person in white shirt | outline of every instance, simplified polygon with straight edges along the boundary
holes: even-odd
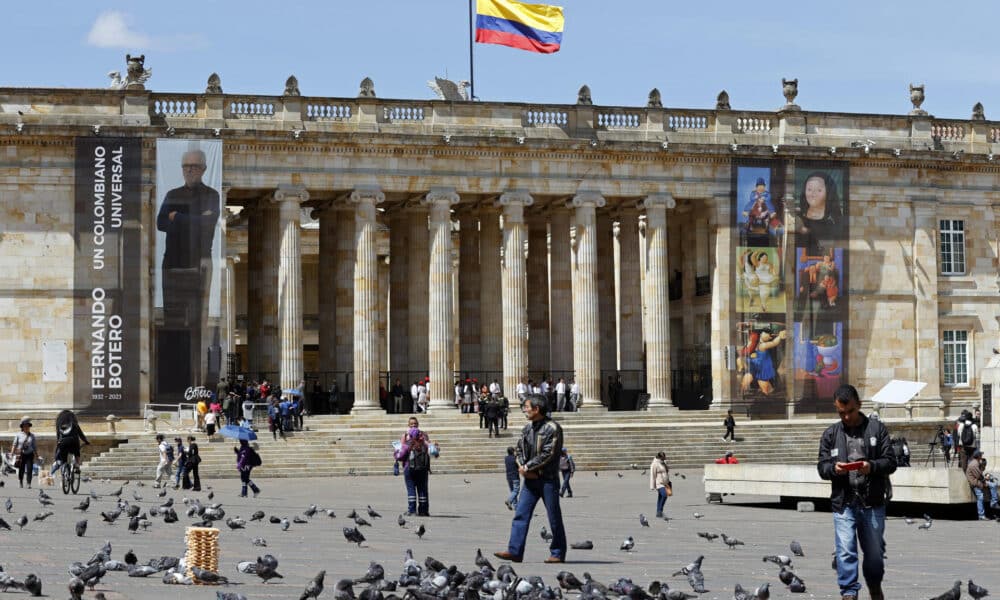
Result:
[[[489,386],[489,391],[492,396],[497,397],[501,395],[501,388],[496,379],[495,378]]]
[[[520,402],[523,402],[525,396],[528,392],[528,386],[523,378],[516,386],[516,393],[518,398]]]
[[[580,389],[578,383],[574,380],[570,387],[570,397],[572,406],[571,410],[578,411],[581,405],[581,400]]]
[[[166,442],[163,434],[157,434],[156,438],[159,454],[159,461],[156,470],[153,487],[158,488],[164,485],[163,479],[169,480],[172,474],[171,462],[168,457],[168,453],[171,449],[170,445]]]
[[[557,410],[561,412],[566,410],[566,404],[567,396],[566,398],[567,387],[563,378],[560,378],[555,386]]]
[[[549,392],[550,388],[550,386],[547,380],[543,379],[542,379],[539,388],[540,386],[540,393],[547,396]]]
[[[542,390],[541,386],[537,384],[530,380],[529,381],[530,386],[532,394],[542,394]]]
[[[410,391],[414,413],[419,411],[419,406],[418,402],[419,398],[419,386],[417,381],[413,381],[415,382],[411,385]]]
[[[417,400],[418,412],[426,413],[428,410],[429,382],[425,381],[417,385]]]
[[[454,390],[454,403],[456,407],[462,404],[463,396],[463,391],[464,387],[461,382],[456,382]],[[463,408],[463,412],[465,412]]]

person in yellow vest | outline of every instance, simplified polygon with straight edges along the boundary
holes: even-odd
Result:
[[[199,398],[196,406],[197,416],[197,428],[201,431],[203,431],[205,426],[205,416],[208,411],[208,406],[204,398]]]

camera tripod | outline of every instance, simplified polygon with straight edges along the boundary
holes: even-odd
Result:
[[[929,461],[932,467],[936,467],[936,449],[939,443],[936,439],[932,441],[928,442],[928,453],[924,461],[923,465],[926,467]],[[950,466],[948,462],[947,458],[944,458],[945,466]],[[942,454],[944,451],[942,448]]]

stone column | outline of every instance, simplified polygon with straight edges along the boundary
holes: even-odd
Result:
[[[499,220],[499,211],[493,206],[480,208],[480,264],[481,276],[480,299],[481,323],[481,351],[482,369],[490,381],[494,378],[501,380],[500,374],[503,368],[502,357],[503,323],[501,307],[501,263],[500,256],[501,236]],[[503,392],[513,398],[514,390],[503,387]]]
[[[420,206],[409,210],[409,228],[407,252],[408,268],[405,288],[409,296],[408,303],[409,310],[407,322],[408,360],[407,371],[411,380],[424,377],[428,372],[428,353],[429,243],[428,217],[427,208]]]
[[[336,343],[336,312],[337,266],[336,248],[337,244],[337,212],[332,210],[329,203],[313,210],[311,216],[319,221],[319,244],[318,267],[318,338],[319,342],[318,357],[318,367],[321,372],[335,371]],[[328,390],[330,382],[325,380],[324,384]]]
[[[459,196],[453,188],[439,188],[430,190],[422,202],[430,207],[430,248],[428,333],[429,357],[429,373],[431,384],[430,406],[434,408],[454,408],[453,396],[454,380],[452,314],[453,286],[451,236],[451,207],[459,202]]]
[[[526,269],[527,275],[526,284],[527,296],[531,299],[527,303],[528,341],[528,366],[531,373],[540,376],[551,375],[550,358],[549,314],[548,237],[546,215],[532,212],[527,218],[528,253]]]
[[[336,225],[335,276],[334,280],[335,290],[335,354],[332,366],[338,378],[338,383],[340,391],[349,391],[353,386],[345,379],[354,370],[354,345],[355,341],[354,322],[355,307],[354,300],[357,241],[356,206],[347,198],[333,204],[332,209]]]
[[[398,376],[408,392],[413,378],[401,374],[408,370],[408,336],[409,290],[407,285],[408,269],[408,218],[406,213],[401,210],[394,210],[388,214],[390,251],[389,298],[389,365],[392,381]]]
[[[619,350],[620,370],[629,372],[628,384],[636,377],[635,373],[643,369],[643,347],[640,258],[638,209],[633,206],[622,207],[619,217],[619,246],[620,250],[619,269],[620,309]]]
[[[575,380],[580,386],[581,403],[593,407],[601,407],[599,302],[596,209],[605,205],[606,201],[598,191],[584,191],[579,193],[570,201],[569,206],[575,209],[576,240],[575,257],[575,277],[573,291],[574,344],[574,358]]]
[[[384,201],[385,197],[378,187],[356,188],[351,195],[351,201],[354,205],[354,217],[355,231],[351,241],[356,240],[353,276],[353,341],[354,403],[353,412],[380,410],[378,377],[379,373],[379,280],[376,240],[376,205]]]
[[[248,221],[248,339],[249,361],[248,369],[251,378],[256,379],[262,374],[274,384],[280,367],[276,342],[279,337],[277,314],[279,239],[279,209],[266,199],[262,199],[249,208]]]
[[[303,328],[302,299],[300,205],[310,197],[304,187],[282,186],[273,194],[273,201],[278,204],[279,216],[280,244],[278,276],[278,306],[280,353],[280,389],[297,388],[303,376]]]
[[[600,378],[603,404],[607,404],[609,400],[608,377],[614,375],[618,365],[616,297],[615,291],[614,232],[614,216],[609,212],[602,211],[596,215],[597,221],[597,274],[599,327],[600,331],[600,364],[603,372]]]
[[[569,379],[565,372],[573,370],[573,337],[574,333],[572,283],[571,270],[570,211],[561,206],[552,208],[549,219],[551,235],[550,242],[550,336],[551,343],[550,360],[551,369],[557,373],[556,377],[563,376]]]
[[[235,333],[236,329],[235,280],[235,264],[240,261],[239,255],[232,255],[225,258],[224,282],[225,288],[225,352],[222,358],[222,377],[227,378],[236,375],[229,372],[229,366],[228,353],[236,353]]]
[[[715,262],[711,265],[712,279],[711,315],[712,383],[712,405],[732,407],[731,386],[733,376],[726,363],[726,352],[728,347],[733,344],[733,333],[735,329],[733,321],[735,310],[731,303],[732,279],[732,260],[731,197],[728,193],[713,197],[712,227],[714,231],[715,253]],[[791,364],[790,357],[786,357],[786,364]]]
[[[648,195],[642,206],[646,211],[646,254],[646,295],[648,299],[648,322],[645,327],[647,343],[647,366],[646,371],[647,391],[650,395],[648,409],[666,409],[671,407],[670,327],[668,285],[667,222],[666,211],[676,206],[674,199],[668,194]]]
[[[378,368],[380,377],[389,370],[388,347],[389,299],[389,278],[390,272],[389,259],[388,255],[378,255],[377,259],[378,269],[378,311],[379,316],[378,331],[378,345],[379,349]],[[386,382],[387,389],[391,389],[391,382]]]
[[[938,289],[937,198],[921,196],[911,198],[914,219],[913,256],[914,261],[913,280],[915,303],[914,327],[916,367],[916,380],[928,383],[919,394],[919,401],[940,401],[940,383],[942,378],[939,348],[940,333],[938,319]]]
[[[528,361],[528,350],[526,337],[527,317],[526,272],[525,265],[524,244],[526,240],[526,230],[524,218],[524,208],[533,204],[533,198],[525,191],[511,191],[501,195],[498,203],[503,209],[503,262],[502,266],[503,350],[503,381],[504,391],[511,397],[519,381],[527,375]]]
[[[458,289],[459,319],[458,317],[460,371],[481,378],[481,345],[480,300],[479,219],[478,212],[473,210],[463,210],[459,216],[459,250]]]

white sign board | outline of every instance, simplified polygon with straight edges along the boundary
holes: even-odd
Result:
[[[66,341],[56,340],[54,341],[42,341],[42,347],[43,369],[43,382],[68,382],[67,368],[68,358]]]
[[[927,384],[924,382],[901,380],[892,380],[887,384],[872,397],[872,402],[884,404],[895,404],[899,405],[907,403],[923,389]]]

